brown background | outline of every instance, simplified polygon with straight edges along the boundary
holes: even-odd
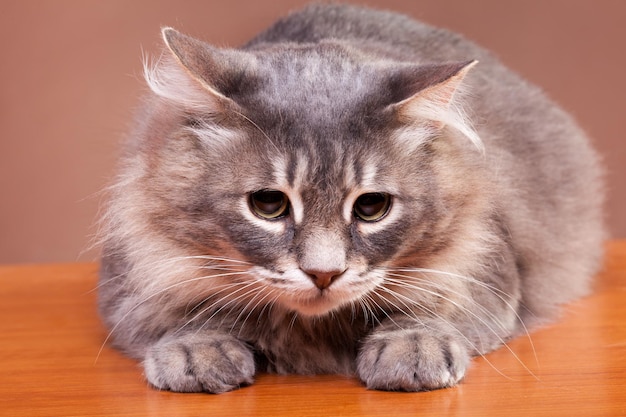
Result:
[[[95,259],[98,250],[87,250],[100,201],[99,193],[113,173],[118,144],[132,119],[132,112],[143,86],[141,79],[141,54],[158,52],[160,26],[173,26],[217,45],[235,47],[272,22],[277,17],[305,2],[296,0],[252,1],[56,0],[42,1],[0,0],[0,263],[73,261]],[[504,62],[544,89],[577,117],[605,156],[609,182],[608,220],[613,237],[626,237],[626,218],[622,215],[626,204],[626,143],[622,130],[626,98],[626,80],[624,76],[626,29],[626,0],[530,0],[518,1],[486,0],[368,0],[360,3],[404,12],[433,24],[454,29],[496,52]]]

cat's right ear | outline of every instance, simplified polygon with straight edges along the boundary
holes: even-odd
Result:
[[[166,46],[183,70],[205,90],[217,104],[222,104],[228,99],[221,93],[216,88],[210,81],[210,76],[218,72],[218,66],[209,49],[210,47],[202,42],[181,33],[170,27],[166,27],[162,29],[162,36]]]
[[[233,87],[233,74],[243,74],[243,68],[250,68],[253,64],[253,57],[240,51],[218,49],[168,27],[162,29],[162,36],[168,53],[163,56],[151,65],[145,64],[144,69],[145,78],[152,91],[160,97],[172,101],[186,109],[198,111],[208,114],[220,113],[238,107],[228,96]]]

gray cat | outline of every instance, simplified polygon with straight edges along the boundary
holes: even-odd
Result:
[[[341,5],[315,5],[287,16],[240,49],[218,49],[168,28],[163,30],[165,53],[145,70],[150,93],[130,138],[103,223],[103,252],[99,298],[100,310],[116,348],[142,361],[148,382],[161,389],[219,393],[252,383],[256,372],[354,374],[370,389],[418,391],[453,386],[463,378],[471,357],[489,352],[527,329],[555,316],[558,305],[586,294],[602,255],[602,182],[598,159],[577,124],[536,88],[502,66],[491,54],[453,33],[419,23],[401,15]]]

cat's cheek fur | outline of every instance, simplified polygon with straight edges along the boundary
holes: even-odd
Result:
[[[211,331],[200,331],[181,335],[171,335],[163,338],[149,348],[143,363],[147,380],[156,388],[180,392],[198,392],[221,393],[243,386],[252,384],[255,371],[254,357],[250,348],[233,336]]]
[[[369,389],[396,391],[422,391],[448,387],[456,385],[464,376],[470,360],[470,356],[464,344],[450,335],[440,334],[429,328],[421,326],[417,328],[375,332],[365,340],[357,358],[357,372],[359,377]]]

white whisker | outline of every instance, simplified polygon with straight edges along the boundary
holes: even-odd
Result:
[[[449,321],[438,315],[433,311],[423,306],[420,305],[416,306],[423,311],[428,313],[439,320],[445,323],[467,342],[469,346],[473,348],[495,371],[505,378],[511,380],[512,378],[508,376],[501,371],[486,358],[486,357],[478,348],[468,337],[464,335],[462,331]],[[381,287],[390,295],[396,298],[405,298],[410,301],[410,299],[387,288]],[[512,351],[511,352],[531,375],[535,376]],[[423,326],[430,329],[436,330],[423,321],[420,321]]]
[[[239,314],[233,323],[233,327],[231,327],[231,333],[236,323],[240,323],[240,328],[238,336],[240,337],[243,330],[248,320],[254,311],[256,311],[261,303],[266,304],[264,301],[270,297],[275,290],[268,291],[264,291],[255,295],[241,310]],[[248,313],[245,318],[241,321],[242,316],[248,309]],[[254,299],[259,298],[254,305],[250,305],[256,300]],[[261,295],[261,297],[258,296]]]
[[[398,324],[393,318],[392,315],[375,300],[374,301],[373,297],[368,294],[365,297],[369,302],[373,303],[380,312],[397,327],[400,329],[404,328]],[[387,299],[383,299],[385,302],[389,304],[397,310],[395,311],[401,311],[401,309],[396,306],[388,300]]]
[[[296,319],[297,321],[298,314],[297,312],[293,312],[292,315],[292,317],[288,326],[288,330],[292,332],[295,325]]]
[[[198,331],[202,330],[205,326],[208,323],[216,316],[225,309],[229,309],[232,311],[234,307],[238,306],[240,301],[245,298],[250,294],[257,290],[256,286],[257,282],[254,281],[243,284],[243,286],[234,291],[230,292],[229,293],[228,301],[222,305],[221,303],[226,300],[226,297],[221,298],[203,310],[203,313],[212,310],[217,304],[221,304],[204,322],[202,326],[199,327]],[[248,290],[234,298],[229,297],[236,294],[244,290]],[[222,326],[226,317],[223,317],[222,320],[218,326],[218,328]]]
[[[392,278],[387,278],[387,282],[407,288],[413,291],[417,291],[437,297],[453,305],[460,311],[467,315],[470,321],[478,320],[484,327],[492,333],[501,345],[505,347],[530,375],[537,379],[538,378],[509,346],[496,330],[484,319],[470,309],[466,307],[438,292],[430,290],[414,284],[410,284],[403,280],[396,280]],[[483,349],[480,349],[452,323],[426,307],[416,303],[416,307],[447,323],[451,327],[486,361],[500,374],[509,378],[494,366],[490,362],[483,353]],[[475,303],[473,305],[477,307],[497,324],[504,333],[508,330],[495,315],[479,304]],[[409,298],[388,288],[382,287],[386,292],[396,298],[401,298],[408,302],[416,302]],[[459,295],[467,300],[474,302],[471,298],[466,296],[446,287],[446,291]],[[407,277],[418,281],[417,277],[389,273],[389,275],[406,279]],[[420,284],[434,285],[434,283],[423,280]],[[479,330],[476,334],[480,335]],[[507,303],[510,309],[512,307]]]
[[[142,305],[156,297],[160,296],[173,289],[192,283],[209,279],[214,279],[218,277],[229,277],[239,275],[246,275],[248,272],[231,272],[227,273],[223,273],[212,275],[191,278],[171,284],[151,294],[146,296],[138,302],[131,308],[123,314],[123,315],[111,329],[102,344],[96,356],[96,363],[100,356],[105,345],[109,341],[113,334],[125,319]]]
[[[506,305],[509,310],[515,315],[517,322],[522,327],[522,332],[526,337],[532,350],[536,365],[539,363],[534,344],[529,330],[517,311],[505,297],[510,297],[507,293],[493,286],[474,278],[457,274],[432,269],[420,268],[409,269],[403,268],[394,268],[393,271],[404,272],[415,272],[427,274],[429,273],[441,276],[446,276],[452,278],[459,279],[469,283],[469,284],[476,285],[490,292]],[[411,275],[402,277],[416,279],[418,278]],[[499,322],[496,317],[492,315],[495,320]],[[450,291],[452,289],[446,288]],[[482,308],[485,307],[478,305]]]

